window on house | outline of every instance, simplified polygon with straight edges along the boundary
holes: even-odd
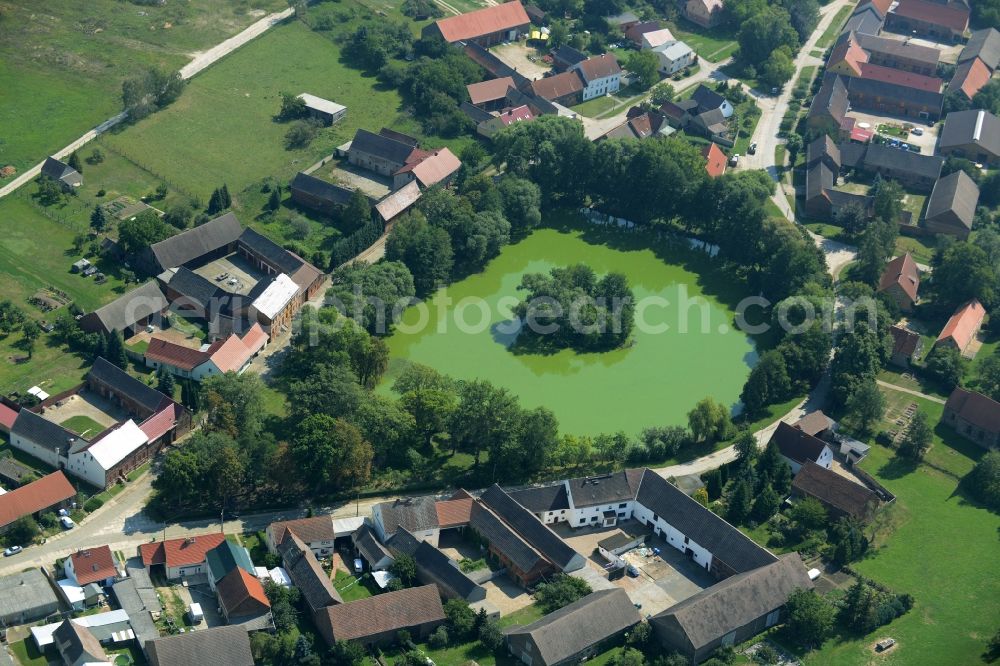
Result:
[[[627,504],[628,503],[620,503],[619,506],[619,508],[626,508]]]
[[[684,541],[685,544],[688,544],[689,542],[689,538],[685,536]]]
[[[653,516],[653,520],[656,521],[658,520],[658,518],[657,514],[654,513]]]

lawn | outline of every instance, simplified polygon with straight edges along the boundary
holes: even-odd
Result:
[[[60,424],[65,428],[82,436],[86,434],[92,437],[106,429],[106,428],[93,419],[85,415],[76,415],[64,421]]]
[[[908,192],[903,199],[902,206],[904,210],[911,212],[913,222],[916,223],[922,218],[925,205],[927,199],[926,195],[911,193]]]
[[[609,96],[600,96],[592,99],[572,107],[572,110],[586,117],[593,118],[614,108],[617,103],[613,97]]]
[[[837,13],[828,27],[817,41],[815,46],[821,49],[825,49],[832,45],[837,36],[839,35],[843,26],[855,8],[853,4],[841,8]]]
[[[345,602],[355,601],[373,596],[373,592],[369,587],[370,580],[370,575],[366,573],[359,578],[341,570],[338,570],[334,578],[334,586]],[[375,585],[372,581],[371,585]]]
[[[40,652],[32,639],[29,637],[9,645],[9,646],[20,666],[47,666],[49,661],[46,655]],[[52,654],[51,656],[58,659],[58,654]]]
[[[666,26],[670,29],[675,38],[686,43],[696,52],[699,57],[714,63],[722,61],[732,56],[738,47],[735,37],[728,29],[719,27],[707,30],[682,18],[675,22],[666,22]]]
[[[161,6],[140,6],[115,0],[93,0],[83,3],[70,0],[47,0],[44,4],[31,0],[12,0],[4,3],[0,39],[0,123],[5,130],[0,138],[0,165],[10,164],[22,171],[119,111],[122,80],[152,65],[175,70],[190,60],[190,54],[215,44],[235,34],[264,14],[288,6],[283,0],[201,0],[195,3],[172,1]]]
[[[934,248],[926,243],[920,238],[901,235],[897,236],[896,245],[896,249],[897,253],[902,254],[910,252],[916,262],[924,264],[930,264],[934,254]]]
[[[451,645],[440,650],[431,649],[426,643],[418,646],[437,666],[461,666],[471,661],[482,666],[493,666],[497,664],[504,666],[513,666],[518,663],[502,649],[496,654],[490,652],[482,646],[478,640],[458,645]],[[543,614],[540,608],[533,604],[507,615],[502,616],[498,622],[501,627],[516,625],[527,625],[541,618]]]
[[[995,633],[1000,612],[1000,554],[997,542],[1000,517],[969,502],[957,487],[957,479],[924,466],[912,471],[895,463],[890,450],[876,445],[861,465],[897,496],[896,518],[900,522],[892,536],[872,556],[854,565],[859,572],[897,591],[913,594],[916,604],[910,612],[866,637],[830,639],[821,650],[808,654],[803,663],[807,666],[847,666],[873,663],[872,642],[889,635],[898,641],[897,647],[876,663],[943,665],[980,663],[980,656],[989,637]],[[954,468],[970,468],[974,460],[959,453],[962,462]]]

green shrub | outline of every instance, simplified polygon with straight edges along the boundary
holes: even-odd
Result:
[[[86,512],[91,513],[95,511],[103,506],[104,502],[101,498],[96,496],[91,498],[85,503],[83,507]]]

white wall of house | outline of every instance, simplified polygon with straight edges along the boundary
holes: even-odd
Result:
[[[374,526],[380,542],[385,543],[391,535],[387,535],[381,510],[379,505],[375,505],[372,511],[372,515]],[[411,531],[414,537],[421,541],[425,541],[436,547],[438,546],[438,539],[440,530],[437,527],[425,530],[417,531]]]
[[[662,516],[659,516],[636,501],[632,515],[638,520],[654,529],[654,533],[660,536],[670,545],[682,552],[691,549],[693,560],[707,570],[711,569],[712,553],[692,540],[688,538],[681,532],[668,523]]]
[[[833,453],[829,446],[824,446],[820,454],[814,462],[818,465],[827,469],[831,468],[833,460]],[[790,465],[793,475],[797,473],[801,469],[802,464],[784,456],[781,457]]]
[[[608,94],[613,94],[619,91],[620,87],[620,74],[616,74],[591,81],[584,88],[582,96],[583,101]]]
[[[563,508],[562,510],[550,511],[535,514],[544,524],[551,524],[561,522],[566,522],[569,518],[568,516],[569,510]]]
[[[41,460],[51,467],[59,468],[60,456],[54,451],[46,447],[41,446],[30,440],[12,433],[10,440],[12,447],[23,451]]]
[[[694,55],[693,51],[688,51],[682,56],[675,58],[670,57],[664,49],[656,51],[660,64],[659,70],[661,74],[667,75],[671,75],[683,69],[691,64],[694,60]]]
[[[569,520],[572,527],[597,526],[611,526],[619,520],[626,520],[632,517],[634,501],[628,501],[584,507],[573,507]],[[607,525],[603,515],[605,511],[614,511],[617,519]]]
[[[169,580],[175,580],[187,577],[208,573],[208,567],[206,561],[193,565],[188,565],[176,567],[166,567],[166,575]]]
[[[66,471],[79,478],[81,478],[92,485],[102,488],[106,486],[106,474],[107,472],[87,450],[76,453],[71,453],[66,461]]]
[[[145,358],[145,365],[156,370],[163,369],[178,377],[185,378],[191,378],[194,372],[197,368],[191,371],[185,370],[170,364],[157,361],[149,358]]]

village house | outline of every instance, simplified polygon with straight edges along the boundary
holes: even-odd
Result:
[[[624,30],[624,38],[636,48],[641,48],[643,43],[643,37],[648,33],[653,33],[660,30],[661,26],[659,21],[654,20],[635,23]]]
[[[268,551],[277,555],[279,546],[283,541],[290,532],[309,546],[316,556],[325,557],[333,554],[335,541],[337,536],[332,519],[328,514],[286,521],[273,522],[265,529]]]
[[[88,628],[66,618],[52,634],[54,644],[65,666],[92,666],[96,664],[110,664],[110,660],[100,643],[88,629]]]
[[[101,645],[129,641],[134,632],[131,619],[126,611],[122,609],[117,609],[71,618],[70,622],[85,630]],[[44,625],[31,627],[31,639],[41,652],[45,652],[47,648],[56,646],[57,633],[67,620]]]
[[[477,123],[477,133],[486,138],[491,138],[499,131],[511,125],[522,122],[528,122],[534,120],[535,116],[528,105],[522,105],[517,107],[510,107]]]
[[[798,554],[790,553],[771,563],[733,576],[702,591],[652,617],[650,621],[654,633],[665,649],[679,652],[696,664],[704,660],[717,648],[737,645],[780,622],[782,609],[792,593],[799,589],[812,589],[812,583]]]
[[[809,435],[826,441],[832,438],[834,433],[835,421],[820,410],[814,410],[800,418],[797,422],[793,424],[793,427]]]
[[[398,133],[391,133],[384,128],[378,134],[359,128],[356,132],[348,150],[348,159],[351,164],[386,177],[391,177],[396,171],[404,166],[418,144],[417,140]]]
[[[807,461],[795,476],[792,483],[792,495],[802,498],[811,497],[822,503],[834,519],[844,516],[848,516],[861,520],[866,520],[879,504],[878,496],[866,487],[849,479],[838,473]]]
[[[302,172],[298,172],[289,185],[290,198],[298,205],[327,215],[331,215],[337,212],[349,203],[354,191],[348,188],[332,183]]]
[[[1000,66],[1000,32],[995,28],[991,27],[974,31],[958,57],[958,64],[960,65],[971,60],[980,59],[992,73]]]
[[[78,323],[84,331],[105,335],[115,332],[122,333],[124,338],[128,339],[150,324],[161,325],[170,304],[155,280],[151,280],[119,297],[113,301],[83,316]]]
[[[41,176],[52,180],[59,184],[63,190],[69,192],[83,184],[83,178],[81,174],[67,164],[53,157],[48,156],[43,164],[41,171]]]
[[[330,126],[342,119],[346,115],[347,109],[345,106],[336,103],[307,93],[302,93],[297,97],[303,101],[310,117],[321,122],[324,126]]]
[[[986,449],[994,449],[1000,446],[1000,403],[980,393],[956,387],[950,395],[945,405],[941,421],[950,426],[960,435]]]
[[[917,35],[947,42],[956,42],[963,38],[968,28],[970,16],[969,6],[961,2],[942,2],[931,0],[901,0],[889,10],[885,24],[886,29],[906,35]]]
[[[935,48],[913,44],[894,39],[845,31],[837,40],[827,61],[827,72],[856,77],[871,75],[873,71],[885,76],[896,76],[905,82],[911,82],[903,73],[932,78],[936,76],[940,52]],[[883,73],[885,69],[894,70],[887,74]],[[916,78],[912,81],[924,81],[924,79]],[[937,79],[937,90],[941,82]]]
[[[573,69],[550,76],[541,78],[531,82],[529,88],[534,95],[563,106],[573,106],[581,102],[585,83],[582,77],[577,70]]]
[[[381,543],[373,530],[368,524],[364,524],[352,534],[352,541],[356,555],[361,558],[369,571],[384,571],[389,569],[395,560],[391,552]]]
[[[570,505],[569,524],[574,527],[600,526],[611,527],[632,517],[633,504],[644,472],[640,469],[630,469],[596,476],[573,479],[562,482],[566,485]]]
[[[596,591],[555,611],[528,625],[515,627],[506,633],[506,643],[509,653],[528,666],[557,666],[581,662],[601,652],[605,646],[612,642],[641,621],[641,616],[625,591],[621,587]]]
[[[948,114],[938,140],[938,152],[943,155],[954,156],[967,159],[977,163],[993,166],[1000,165],[1000,120],[990,112],[983,110],[955,111]]]
[[[727,119],[731,117],[734,112],[734,108],[730,102],[721,94],[702,84],[700,84],[695,90],[691,97],[698,105],[699,111],[703,112],[717,109],[722,112],[723,117]]]
[[[251,575],[255,575],[255,568],[249,553],[246,548],[231,541],[225,540],[217,546],[207,551],[205,559],[206,563],[208,581],[210,588],[214,590],[220,581],[237,568],[241,568]]]
[[[68,506],[76,497],[77,493],[62,471],[55,471],[37,480],[10,491],[0,494],[0,534],[6,532],[18,519],[27,516],[37,519],[44,513],[57,511]]]
[[[965,97],[970,102],[981,89],[989,83],[992,77],[992,72],[980,58],[973,58],[958,65],[948,85],[948,92],[960,91]]]
[[[841,139],[846,138],[846,131],[847,112],[849,108],[848,92],[842,77],[836,76],[825,77],[819,91],[815,96],[807,114],[806,123],[808,128],[818,133],[835,134]]]
[[[982,325],[986,312],[982,304],[978,300],[973,299],[958,308],[945,325],[935,342],[935,346],[941,345],[953,348],[964,354],[968,352]]]
[[[119,575],[112,552],[107,545],[97,547],[77,551],[64,561],[64,569],[66,577],[76,585],[82,587],[95,582],[102,587],[110,587]]]
[[[436,547],[440,528],[435,499],[431,497],[397,499],[377,504],[373,507],[372,516],[375,530],[381,542],[386,543],[401,526],[420,540],[426,540]]]
[[[632,111],[637,110],[637,106],[630,110],[626,121],[610,130],[602,136],[598,137],[595,141],[620,138],[625,138],[641,140],[656,136],[668,136],[675,131],[666,121],[666,117],[656,111],[646,111],[633,116]]]
[[[890,363],[902,368],[909,368],[911,363],[915,357],[919,355],[922,345],[922,341],[920,335],[898,325],[894,325],[890,328],[889,332],[893,340],[893,346],[890,358]]]
[[[700,151],[705,159],[705,169],[709,176],[713,178],[717,178],[725,173],[728,165],[728,159],[725,153],[715,143],[711,143]]]
[[[665,76],[669,76],[678,72],[684,69],[697,61],[697,57],[694,51],[684,41],[673,41],[653,49],[659,61],[659,72]]]
[[[843,33],[851,32],[856,34],[879,35],[883,27],[889,4],[883,0],[879,0],[878,3],[871,1],[863,1],[858,4],[844,26]]]
[[[924,226],[928,233],[951,235],[963,240],[971,233],[980,192],[978,185],[965,171],[960,170],[937,180],[928,201],[924,221]]]
[[[415,181],[411,181],[399,189],[389,194],[378,202],[374,207],[377,214],[384,224],[387,224],[412,206],[422,195],[419,185]]]
[[[218,626],[150,640],[145,643],[145,650],[150,666],[205,666],[204,655],[211,655],[212,666],[254,666],[254,662],[248,632],[241,627],[235,626]]]
[[[843,170],[852,169],[873,175],[878,174],[884,179],[890,179],[898,181],[905,186],[923,192],[930,193],[938,180],[944,161],[941,157],[920,154],[883,145],[871,144],[841,143],[839,147]]]
[[[503,77],[470,84],[466,86],[471,104],[488,112],[493,111],[498,111],[506,105],[506,96],[508,88],[515,87],[513,78],[509,76]]]
[[[330,646],[340,641],[353,641],[365,646],[393,643],[399,631],[406,630],[415,642],[423,642],[433,630],[445,622],[445,616],[438,589],[435,585],[425,585],[385,593],[359,600],[327,607],[316,613],[314,620],[319,633]]]
[[[150,339],[143,357],[147,366],[158,370],[162,369],[182,378],[189,378],[199,382],[209,377],[220,375],[230,372],[241,374],[249,367],[252,360],[266,347],[269,338],[259,323],[255,323],[242,337],[234,332],[224,339],[217,340],[203,350],[183,346],[155,336]]]
[[[418,157],[411,156],[408,162],[393,174],[393,190],[399,189],[409,182],[415,181],[423,188],[428,188],[435,184],[448,185],[460,168],[462,163],[448,148],[444,147],[433,152],[421,151],[423,154]]]
[[[553,50],[551,54],[553,61],[553,69],[557,72],[564,72],[568,70],[573,66],[587,59],[588,55],[568,45],[561,45]]]
[[[903,312],[911,312],[918,302],[919,276],[919,271],[910,254],[906,253],[902,256],[894,258],[886,266],[881,276],[877,292],[885,294],[895,302]]]
[[[514,500],[533,513],[545,524],[549,524],[567,521],[570,508],[566,484],[555,485],[507,491]]]
[[[929,123],[940,119],[944,101],[944,94],[940,91],[943,83],[940,79],[933,78],[880,66],[864,64],[861,77],[844,77],[850,103],[853,109],[874,111],[882,115],[892,115],[908,117]]]
[[[0,626],[9,627],[29,623],[47,617],[60,609],[61,603],[46,574],[39,568],[30,567],[21,572],[0,577]]]
[[[270,613],[270,603],[259,579],[241,567],[236,567],[216,584],[216,592],[222,614],[228,625],[239,625],[248,631],[273,631],[273,626]]]
[[[620,87],[621,69],[614,54],[603,54],[598,56],[594,56],[571,66],[568,71],[578,71],[583,81],[582,100],[585,101],[600,96],[617,93]]]
[[[655,50],[675,41],[676,41],[672,33],[669,29],[663,28],[657,30],[646,32],[641,35],[641,41],[639,45],[641,50]]]
[[[769,442],[776,445],[781,455],[792,469],[793,474],[797,473],[806,462],[812,462],[827,469],[831,467],[833,459],[833,452],[824,441],[786,423],[780,421]]]
[[[139,555],[145,568],[151,573],[158,571],[169,581],[175,581],[208,573],[206,557],[208,552],[225,541],[225,535],[220,533],[178,538],[143,544],[138,547]]]
[[[683,5],[683,11],[685,18],[702,27],[707,28],[711,28],[716,26],[722,21],[724,10],[724,4],[723,0],[687,0]]]
[[[440,37],[450,44],[462,42],[473,42],[486,48],[504,42],[518,40],[520,36],[527,32],[530,26],[530,19],[519,0],[507,2],[455,16],[440,19],[424,27],[422,34],[424,38]]]
[[[328,606],[343,603],[342,598],[334,587],[329,575],[323,569],[310,547],[293,532],[287,531],[278,549],[283,564],[293,584],[300,592],[308,608],[311,615]]]

